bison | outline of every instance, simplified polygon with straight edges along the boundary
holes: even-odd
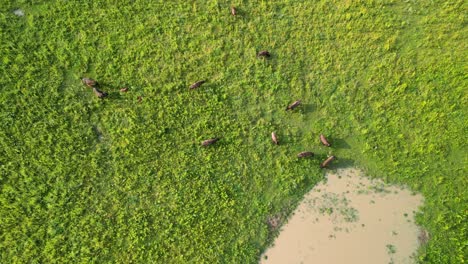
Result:
[[[286,111],[288,110],[292,110],[298,106],[299,106],[301,102],[302,101],[298,100],[296,101],[288,106],[287,105]]]
[[[211,145],[215,143],[220,139],[218,138],[211,138],[213,139],[208,139],[203,141],[201,145],[203,146],[207,146]]]
[[[322,144],[328,147],[332,146],[331,145],[327,140],[323,134],[320,135],[320,140]]]
[[[267,58],[271,56],[271,55],[268,51],[264,50],[265,51],[260,51],[257,55],[257,57],[262,57]]]
[[[309,151],[303,151],[305,152],[300,152],[297,156],[298,158],[311,157],[315,154],[314,153]]]
[[[230,9],[232,16],[236,16],[237,12],[235,7],[233,5]]]
[[[279,145],[279,144],[276,133],[274,132],[272,132],[271,137],[273,142],[277,145]]]
[[[328,166],[332,161],[336,159],[336,157],[335,156],[331,156],[329,157],[324,161],[321,163],[320,168],[324,168]]]
[[[93,91],[96,96],[101,99],[105,98],[108,94],[105,92],[101,91],[95,87],[93,87]]]
[[[82,77],[84,78],[81,78],[82,83],[87,86],[90,87],[94,87],[98,85],[98,83],[94,80],[90,78]]]
[[[205,80],[202,80],[198,81],[192,84],[189,88],[190,89],[195,89],[199,87],[204,83],[207,81]]]

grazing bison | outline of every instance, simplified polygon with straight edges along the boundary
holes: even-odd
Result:
[[[202,146],[208,146],[213,144],[219,140],[219,138],[214,138],[206,140],[205,139],[202,143]]]
[[[89,87],[94,87],[98,85],[96,81],[92,79],[84,77],[85,78],[81,78],[82,83]]]
[[[272,132],[271,137],[273,142],[277,145],[279,145],[279,144],[276,133],[274,132]]]
[[[128,87],[123,87],[125,88],[121,88],[120,91],[121,92],[125,93],[126,92],[128,91]]]
[[[101,91],[95,87],[93,87],[93,91],[96,96],[101,99],[102,99],[108,95],[106,92]]]
[[[268,51],[264,50],[265,51],[260,51],[257,55],[257,57],[262,57],[267,58],[271,56],[271,55]]]
[[[313,152],[305,151],[300,153],[297,155],[298,158],[311,157],[315,154]]]
[[[192,84],[189,88],[190,89],[195,89],[199,87],[204,83],[207,81],[205,80],[202,80],[198,81]]]
[[[323,134],[320,135],[320,140],[322,144],[328,147],[332,146],[331,145],[327,140]]]
[[[232,15],[235,16],[236,16],[237,12],[235,8],[235,7],[232,6],[230,9]]]
[[[320,168],[324,168],[328,166],[333,160],[335,160],[336,157],[335,156],[331,156],[329,157],[324,161],[321,163]]]
[[[301,102],[302,101],[298,100],[296,101],[290,105],[288,107],[287,105],[286,111],[288,110],[292,110],[298,106],[299,106]]]

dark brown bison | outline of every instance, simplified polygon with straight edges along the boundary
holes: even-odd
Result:
[[[333,160],[335,160],[336,157],[335,156],[331,156],[329,157],[324,161],[321,163],[320,167],[323,168],[327,167]]]
[[[305,152],[300,152],[297,156],[298,158],[311,157],[315,154],[314,153],[309,151],[303,151]]]
[[[213,139],[204,140],[201,145],[204,146],[208,146],[213,144],[219,140],[219,138],[211,138]]]
[[[273,142],[277,145],[279,144],[276,133],[274,132],[272,132],[271,137]]]
[[[205,80],[202,80],[198,81],[192,84],[189,88],[190,89],[195,89],[199,87],[204,83],[207,81]]]
[[[105,98],[108,94],[105,92],[101,91],[95,87],[93,87],[93,91],[96,96],[101,99]]]
[[[301,102],[302,101],[298,100],[296,101],[290,105],[288,107],[287,105],[286,111],[288,110],[292,110],[298,106],[299,106]]]
[[[87,86],[90,87],[94,87],[98,85],[96,81],[92,79],[84,77],[85,78],[81,78],[82,83]]]
[[[320,140],[322,144],[328,147],[332,146],[331,145],[327,140],[323,134],[320,135]]]
[[[267,58],[271,56],[271,55],[268,51],[264,50],[265,51],[260,51],[257,55],[257,57],[262,57]]]
[[[234,6],[233,5],[230,9],[232,15],[235,16],[236,16],[237,12]]]

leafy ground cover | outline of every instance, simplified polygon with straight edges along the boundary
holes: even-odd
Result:
[[[329,153],[339,157],[334,167],[356,165],[390,182],[405,184],[425,195],[425,205],[417,219],[430,235],[429,243],[419,251],[421,263],[464,263],[467,250],[467,237],[466,102],[466,3],[462,1],[316,1],[285,0],[253,2],[235,1],[11,1],[0,2],[0,103],[0,257],[3,262],[63,263],[67,262],[214,263],[255,263],[276,233],[268,226],[268,218],[284,219],[303,195],[324,177],[318,165]],[[101,101],[78,80],[82,76],[96,78],[110,97]],[[216,136],[223,138],[209,149],[200,147],[200,141]],[[319,133],[326,133],[333,145],[331,149],[319,145]],[[295,154],[305,150],[315,151],[315,158],[298,160]],[[303,105],[293,112],[284,111],[286,104],[302,99]],[[209,81],[197,90],[189,91],[188,86],[201,78]],[[270,60],[256,59],[256,53],[265,49],[273,53]],[[272,130],[277,132],[281,146],[273,145],[269,137]],[[238,16],[230,16],[230,4],[238,6]],[[119,93],[121,87],[129,87],[128,93]],[[13,14],[19,7],[25,16]]]

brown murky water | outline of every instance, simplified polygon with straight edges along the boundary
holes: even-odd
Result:
[[[414,222],[414,214],[422,203],[423,199],[421,195],[413,195],[410,191],[399,187],[386,185],[382,181],[374,180],[364,177],[360,171],[355,169],[340,169],[327,175],[327,182],[320,183],[308,193],[286,225],[282,229],[273,246],[264,253],[260,262],[264,264],[295,264],[302,263],[339,264],[343,263],[350,264],[399,264],[414,263],[413,258],[418,246],[418,239],[419,229]]]

